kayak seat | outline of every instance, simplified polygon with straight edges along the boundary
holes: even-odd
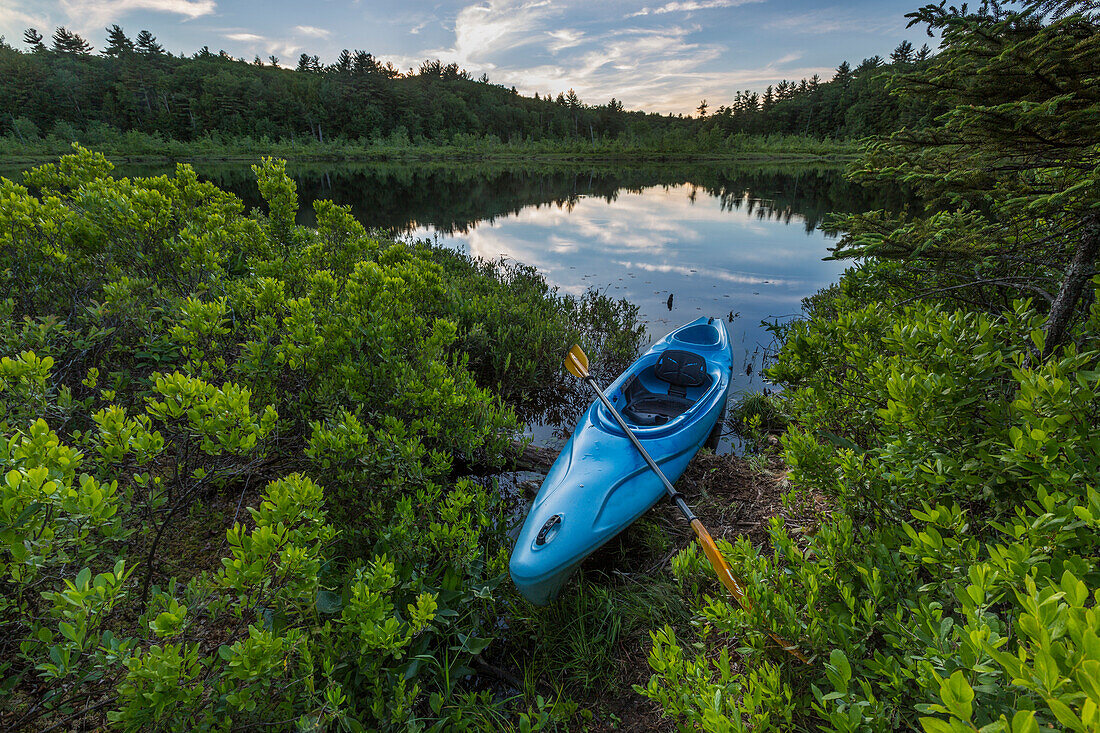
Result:
[[[654,376],[670,385],[668,395],[685,398],[689,387],[700,387],[708,382],[709,378],[706,372],[706,361],[702,356],[688,351],[670,349],[663,352],[654,367]]]
[[[702,387],[709,384],[710,378],[705,371],[705,363],[700,360],[698,367],[690,363],[686,357],[700,358],[688,352],[673,352],[662,368],[660,360],[653,368],[653,376],[669,385],[667,393],[650,391],[637,376],[632,376],[623,387],[624,405],[621,412],[625,419],[632,424],[643,427],[662,425],[690,409],[696,400],[687,396],[687,387]],[[676,358],[677,353],[686,355]]]

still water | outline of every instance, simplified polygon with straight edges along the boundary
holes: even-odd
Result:
[[[901,193],[869,192],[843,180],[842,169],[788,166],[744,167],[673,164],[626,167],[612,166],[441,164],[386,163],[355,165],[293,163],[288,170],[298,183],[302,224],[311,222],[310,201],[324,197],[350,206],[363,224],[416,238],[428,238],[476,256],[494,260],[503,257],[535,266],[551,284],[573,295],[595,288],[638,305],[650,343],[679,325],[704,315],[724,321],[736,348],[733,393],[767,387],[761,376],[762,357],[773,343],[765,324],[798,317],[801,299],[836,281],[846,264],[826,259],[832,240],[820,227],[826,213],[895,206]],[[199,175],[239,195],[250,207],[263,205],[247,164],[195,165]],[[119,166],[115,175],[146,175],[170,172],[170,166]],[[538,425],[534,431],[539,442],[553,442],[553,425]],[[728,438],[721,449],[736,448]]]

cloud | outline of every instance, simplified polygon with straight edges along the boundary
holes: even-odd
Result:
[[[579,45],[584,41],[584,32],[567,29],[561,29],[559,30],[549,31],[548,34],[554,41],[548,46],[552,52],[556,52]]]
[[[119,21],[123,16],[133,11],[149,11],[160,12],[183,16],[189,20],[214,13],[217,6],[214,0],[61,0],[60,7],[71,20],[72,24],[80,29],[100,28],[106,24]]]
[[[766,0],[681,0],[667,3],[654,9],[644,8],[626,17],[636,17],[650,15],[658,15],[676,12],[690,12],[700,10],[723,8],[729,8],[751,3],[763,2]]]
[[[299,39],[289,38],[270,37],[241,28],[224,28],[219,30],[224,38],[244,45],[233,51],[233,55],[245,57],[249,55],[259,55],[264,57],[272,55],[278,56],[286,62],[281,64],[284,68],[288,66],[293,67],[292,61],[295,55],[305,47]]]
[[[27,12],[13,5],[0,5],[0,27],[33,27],[47,30],[50,26],[49,19],[45,16]],[[9,40],[13,45],[17,45],[17,41],[21,42],[22,36]]]
[[[328,38],[331,34],[331,32],[325,29],[306,25],[298,25],[293,28],[298,34],[319,38]]]
[[[500,54],[537,41],[539,36],[533,33],[542,21],[555,13],[549,0],[518,2],[511,0],[490,0],[483,4],[467,6],[458,13],[454,26],[455,38],[454,46],[450,49],[428,53],[452,58],[462,66],[478,65],[482,68],[492,69],[496,66],[487,60],[488,56]]]
[[[446,47],[420,50],[398,60],[387,54],[402,69],[426,57],[456,63],[476,77],[485,72],[495,82],[517,87],[521,94],[555,94],[573,88],[586,104],[603,104],[613,97],[629,108],[660,112],[691,112],[704,97],[715,107],[732,99],[737,90],[762,89],[783,79],[830,75],[833,69],[804,63],[796,65],[802,54],[776,51],[777,60],[753,63],[752,67],[731,68],[730,60],[741,55],[725,36],[714,32],[714,23],[676,22],[696,11],[712,10],[730,17],[741,7],[764,0],[661,0],[636,14],[648,16],[633,22],[623,20],[621,6],[578,1],[549,3],[545,0],[476,0],[460,8],[454,17],[452,43]]]

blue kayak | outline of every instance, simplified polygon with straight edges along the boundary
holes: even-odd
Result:
[[[553,600],[581,561],[639,518],[666,494],[663,486],[603,404],[597,399],[582,416],[573,434],[545,478],[518,537],[510,562],[510,573],[517,588],[532,603],[543,606]],[[605,391],[608,397],[670,481],[674,483],[709,436],[725,408],[732,367],[732,348],[722,320],[701,318],[678,329],[652,346]]]

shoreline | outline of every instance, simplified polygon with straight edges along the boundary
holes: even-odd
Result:
[[[550,163],[727,163],[731,164],[748,163],[845,164],[857,159],[858,153],[839,148],[835,151],[823,152],[751,150],[720,153],[712,153],[641,150],[635,151],[543,151],[535,150],[469,151],[429,147],[404,149],[320,151],[301,151],[273,149],[237,150],[224,152],[176,151],[125,153],[92,145],[88,149],[103,153],[114,163],[130,164],[178,162],[193,163],[239,163],[256,162],[262,157],[272,157],[294,162],[355,163],[409,162],[424,163],[462,163],[466,162],[511,163],[543,162]],[[47,152],[27,154],[0,154],[0,167],[34,165],[55,161],[59,156],[72,152],[68,147]]]

